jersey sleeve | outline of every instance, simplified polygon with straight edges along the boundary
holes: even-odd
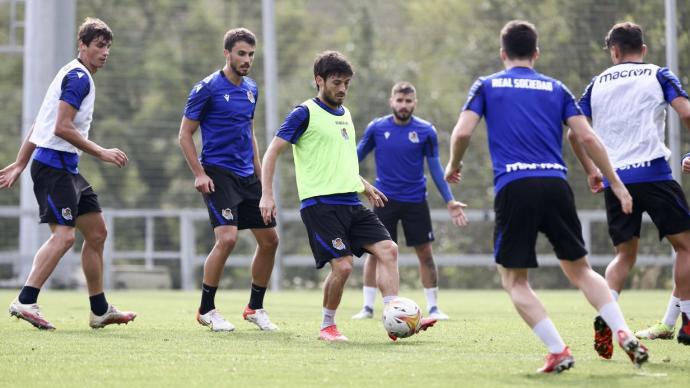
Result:
[[[435,128],[431,125],[429,135],[426,140],[423,149],[423,153],[425,157],[439,157],[439,150],[437,132]]]
[[[292,110],[287,116],[278,131],[276,136],[281,138],[295,145],[306,130],[309,124],[309,111],[307,107],[303,105],[299,105]]]
[[[563,93],[563,101],[562,120],[565,124],[569,117],[580,115],[584,115],[574,96],[570,91],[564,84],[560,83]]]
[[[664,96],[665,102],[671,103],[675,98],[679,97],[683,97],[688,98],[688,94],[686,92],[683,88],[681,83],[677,76],[669,69],[665,67],[661,67],[657,72],[657,78],[661,86]]]
[[[374,134],[375,130],[374,122],[373,120],[366,128],[363,136],[360,140],[357,146],[357,151],[358,159],[360,162],[376,147]]]
[[[77,110],[79,110],[84,99],[90,91],[90,84],[89,77],[81,68],[75,68],[67,73],[62,80],[61,89],[61,94],[59,99],[69,104]]]
[[[200,121],[203,117],[206,105],[211,97],[211,92],[207,84],[199,81],[192,89],[189,94],[184,111],[184,116],[191,120]]]
[[[590,82],[586,88],[578,103],[584,115],[591,118],[592,117],[591,100],[591,95],[593,86],[595,81],[598,77],[594,77]]]
[[[461,111],[470,110],[476,113],[480,116],[484,115],[485,108],[485,104],[483,83],[483,79],[479,77],[474,83],[470,89],[468,95],[467,100]]]

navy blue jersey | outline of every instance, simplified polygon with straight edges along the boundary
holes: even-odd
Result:
[[[361,162],[370,151],[375,150],[376,177],[375,186],[391,199],[403,202],[420,202],[426,199],[426,178],[424,174],[424,159],[439,156],[437,133],[432,124],[413,115],[408,124],[402,126],[395,123],[392,114],[374,120],[368,125],[357,147],[358,157]]]
[[[488,131],[489,149],[493,165],[495,193],[499,192],[503,186],[514,180],[531,177],[549,177],[566,178],[567,169],[562,157],[563,124],[568,118],[582,113],[573,95],[561,82],[525,67],[515,67],[477,80],[472,87],[463,110],[470,110],[486,118]]]
[[[199,159],[203,165],[213,165],[228,169],[240,176],[245,177],[254,174],[252,132],[252,123],[258,97],[258,89],[255,81],[248,77],[243,77],[241,84],[237,86],[230,82],[221,70],[210,75],[195,85],[190,92],[184,111],[184,116],[191,120],[200,122],[202,141],[202,151]]]

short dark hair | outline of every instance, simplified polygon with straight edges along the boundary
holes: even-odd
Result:
[[[86,17],[84,21],[79,28],[77,37],[79,41],[83,43],[87,46],[96,38],[100,37],[107,42],[112,42],[113,38],[113,33],[109,26],[101,20],[97,18]]]
[[[502,29],[500,34],[501,42],[501,46],[504,50],[510,59],[529,59],[537,50],[538,34],[536,28],[533,24],[523,20],[514,20],[507,23]]]
[[[337,75],[352,76],[354,73],[351,65],[345,56],[339,52],[335,51],[326,51],[317,55],[314,61],[313,72],[315,77],[318,76],[325,80],[330,76]]]
[[[622,54],[635,53],[641,52],[644,41],[642,28],[637,24],[630,22],[616,23],[607,34],[605,38],[605,49],[609,49],[615,46],[618,47]]]
[[[245,28],[240,27],[227,31],[224,36],[224,49],[231,51],[234,46],[237,42],[242,41],[252,46],[256,46],[256,38],[254,34],[249,30]]]
[[[391,96],[392,96],[398,93],[407,94],[416,94],[416,90],[414,86],[409,82],[405,81],[401,81],[399,82],[398,82],[392,87],[391,92]]]

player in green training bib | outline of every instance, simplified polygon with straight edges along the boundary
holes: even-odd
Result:
[[[344,286],[352,270],[353,254],[359,257],[367,251],[379,258],[378,269],[378,286],[386,304],[397,296],[399,287],[399,277],[397,264],[398,248],[376,215],[361,203],[357,193],[364,192],[373,206],[383,206],[386,199],[382,193],[360,177],[356,148],[355,129],[348,109],[343,105],[353,73],[351,65],[343,55],[334,51],[327,51],[318,55],[314,63],[314,75],[318,93],[316,98],[310,99],[295,108],[287,117],[269,146],[263,160],[262,181],[263,187],[260,208],[265,222],[269,222],[276,214],[272,182],[278,157],[288,144],[292,144],[298,192],[301,203],[300,213],[306,227],[317,268],[330,264],[331,270],[324,283],[323,319],[319,339],[327,341],[347,341],[346,337],[339,332],[335,323],[335,315],[342,296]],[[424,330],[434,324],[435,320],[425,319],[420,330]]]

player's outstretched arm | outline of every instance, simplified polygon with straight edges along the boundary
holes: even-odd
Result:
[[[626,214],[632,213],[632,198],[626,188],[613,168],[603,145],[583,115],[579,115],[568,117],[567,124],[574,132],[578,142],[583,146],[587,154],[607,179],[613,192],[621,203],[622,211]]]
[[[444,179],[444,175],[439,156],[427,157],[427,160],[432,178],[436,186],[446,203],[449,214],[452,222],[455,226],[462,227],[466,226],[468,222],[463,210],[467,205],[454,199],[448,183]]]
[[[74,125],[74,121],[77,111],[72,105],[63,101],[59,101],[55,130],[55,135],[63,139],[82,151],[87,153],[103,161],[114,164],[122,169],[128,162],[128,157],[124,152],[116,148],[107,149],[100,146],[94,142],[82,136]]]
[[[277,136],[275,136],[269,145],[263,158],[262,165],[262,173],[261,177],[262,189],[262,194],[259,205],[262,217],[267,226],[277,215],[277,211],[273,191],[273,180],[278,158],[289,142]]]
[[[379,190],[362,177],[360,175],[360,178],[364,186],[364,193],[367,198],[372,206],[377,207],[384,207],[388,200],[384,193]]]
[[[444,176],[446,181],[450,183],[458,183],[461,179],[462,160],[465,152],[470,142],[471,137],[476,127],[481,119],[481,116],[470,110],[465,110],[460,114],[457,122],[452,132],[450,142],[450,159],[446,167]]]
[[[202,193],[207,194],[215,191],[214,183],[211,178],[207,175],[198,159],[196,148],[193,139],[193,135],[199,127],[199,121],[192,120],[183,116],[180,126],[178,137],[178,141],[187,163],[195,177],[194,185],[197,190]]]
[[[0,189],[11,188],[26,167],[36,147],[35,144],[31,143],[29,140],[33,131],[33,126],[32,126],[19,149],[15,162],[12,163],[1,170],[0,171]]]
[[[574,153],[587,175],[587,179],[590,190],[593,193],[598,193],[604,190],[602,175],[601,173],[594,163],[589,157],[583,147],[580,143],[574,131],[569,128],[567,134],[568,140]]]

